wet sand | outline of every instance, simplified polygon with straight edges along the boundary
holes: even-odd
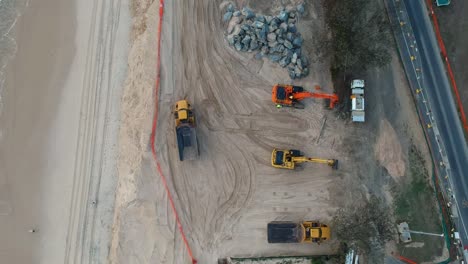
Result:
[[[36,263],[40,257],[38,248],[57,250],[64,237],[61,231],[63,218],[55,218],[66,214],[67,189],[47,188],[58,185],[66,186],[71,178],[54,176],[50,171],[61,170],[64,174],[69,173],[64,168],[73,169],[71,156],[75,153],[63,153],[63,159],[57,160],[48,154],[60,148],[71,150],[72,144],[62,145],[63,141],[59,132],[51,128],[63,97],[63,89],[74,54],[74,3],[65,2],[58,0],[32,1],[19,20],[16,28],[18,49],[15,59],[9,64],[3,97],[4,103],[0,126],[2,134],[0,145],[0,205],[0,257],[3,263]],[[49,195],[53,195],[57,198],[61,197],[60,203],[45,205]],[[48,263],[59,263],[63,261],[63,257],[55,253]],[[39,230],[33,234],[27,231],[33,228]],[[51,224],[55,226],[53,230],[48,228]]]
[[[4,107],[0,117],[0,241],[0,262],[17,264],[30,263],[103,263],[107,257],[111,230],[115,183],[115,151],[120,115],[120,92],[126,72],[126,52],[130,29],[128,1],[116,1],[112,0],[92,1],[31,0],[16,28],[18,49],[15,59],[10,63],[3,97]],[[37,229],[36,233],[28,233],[29,229]]]

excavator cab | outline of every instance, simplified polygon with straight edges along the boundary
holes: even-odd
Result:
[[[277,104],[279,105],[293,107],[301,109],[305,108],[304,107],[304,105],[294,98],[294,93],[299,93],[304,91],[303,87],[298,86],[288,85],[276,84],[278,85],[273,86],[272,95],[272,101]]]
[[[338,160],[334,159],[330,159],[312,158],[306,157],[298,150],[282,150],[274,149],[272,153],[271,160],[271,165],[276,168],[288,169],[293,170],[295,169],[297,164],[302,163],[309,162],[327,164],[335,170],[338,169]]]

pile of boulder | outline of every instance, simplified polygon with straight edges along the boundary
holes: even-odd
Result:
[[[239,51],[252,52],[257,52],[255,56],[258,60],[265,56],[272,61],[278,63],[283,69],[287,67],[289,75],[293,79],[304,77],[309,73],[309,60],[302,53],[302,49],[303,39],[297,28],[296,24],[300,15],[304,12],[304,7],[301,3],[295,10],[284,10],[275,16],[271,16],[256,14],[250,9],[245,7],[241,10],[236,10],[233,4],[229,4],[223,17],[224,22],[228,23],[227,34],[227,40],[229,44]]]

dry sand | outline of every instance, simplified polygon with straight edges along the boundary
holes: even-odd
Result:
[[[377,143],[375,150],[375,154],[376,158],[382,166],[386,168],[389,174],[394,177],[399,177],[405,175],[405,162],[403,156],[402,148],[398,139],[398,137],[394,129],[388,121],[384,119],[381,121]]]
[[[99,259],[101,255],[108,256],[109,232],[112,218],[115,165],[113,147],[117,139],[121,84],[125,75],[126,49],[129,35],[128,8],[125,1],[89,1],[31,0],[17,27],[18,52],[9,69],[4,98],[5,105],[1,114],[0,169],[0,257],[2,263],[103,263]],[[37,233],[27,233],[30,228],[36,229]],[[93,206],[91,200],[99,201]]]
[[[337,206],[351,206],[371,193],[382,194],[382,188],[387,188],[392,179],[375,158],[375,146],[378,140],[380,121],[391,115],[390,125],[395,131],[388,142],[394,145],[396,136],[406,135],[405,129],[422,134],[418,126],[408,128],[408,124],[416,124],[417,116],[400,113],[400,109],[411,112],[411,100],[399,97],[407,92],[404,76],[398,61],[367,78],[374,88],[369,93],[369,120],[364,124],[354,124],[337,118],[333,111],[324,110],[322,101],[307,99],[305,110],[277,109],[271,102],[271,86],[276,83],[290,82],[286,70],[266,60],[255,60],[252,53],[240,53],[229,47],[225,39],[225,26],[221,21],[226,2],[207,0],[192,1],[166,1],[162,38],[162,50],[161,87],[159,99],[159,116],[156,143],[157,152],[193,252],[199,263],[215,263],[219,257],[233,257],[332,254],[337,250],[335,241],[318,245],[302,244],[288,245],[268,244],[266,238],[266,226],[269,221],[278,220],[300,221],[307,219],[329,222]],[[152,119],[152,98],[156,73],[155,68],[158,1],[134,0],[133,45],[129,57],[129,72],[122,101],[123,118],[119,138],[119,182],[117,192],[112,245],[109,259],[110,263],[191,263],[170,209],[164,188],[150,153],[149,136]],[[305,39],[305,50],[312,58],[311,74],[306,78],[292,83],[310,89],[319,83],[325,92],[332,92],[328,61],[318,55],[319,39],[325,35],[322,9],[319,1],[308,1],[306,14],[299,22],[299,28]],[[171,111],[174,102],[186,97],[194,106],[197,117],[201,156],[199,160],[179,162]],[[307,163],[301,171],[274,170],[270,165],[270,155],[274,147],[300,149],[308,155],[340,159],[340,170],[335,172],[326,166]],[[252,0],[235,2],[241,7],[247,5],[268,15],[278,10],[280,4],[299,1]],[[392,156],[391,162],[400,162],[407,150],[404,144],[404,149]],[[328,119],[322,133],[320,127],[324,116]],[[399,163],[395,174],[400,174],[402,170]]]
[[[270,168],[270,155],[274,147],[295,147],[312,156],[340,157],[333,144],[340,145],[341,138],[329,132],[344,125],[321,106],[324,102],[309,100],[305,112],[288,109],[277,110],[270,101],[271,85],[289,79],[284,69],[266,60],[258,62],[252,58],[253,54],[239,53],[228,47],[224,37],[225,27],[220,23],[220,3],[206,1],[166,1],[163,29],[162,79],[157,147],[164,173],[168,176],[182,222],[189,236],[189,241],[200,263],[214,263],[218,257],[226,256],[330,254],[335,251],[333,242],[321,245],[271,245],[266,242],[266,223],[273,220],[285,220],[298,221],[306,219],[329,221],[334,208],[330,206],[330,196],[328,189],[337,175],[326,166],[308,163],[302,171],[294,172]],[[110,259],[111,263],[188,263],[188,258],[167,203],[167,198],[151,158],[148,145],[152,113],[151,102],[155,73],[154,68],[156,28],[158,5],[156,1],[148,7],[137,8],[148,11],[140,15],[146,20],[144,29],[136,36],[129,58],[129,77],[123,99],[123,121],[120,134],[119,186],[117,196],[114,235]],[[201,147],[201,158],[196,161],[179,163],[171,111],[173,103],[180,98],[186,98],[194,104],[199,125],[198,134]],[[326,92],[331,92],[329,76],[323,74],[329,67],[327,62],[316,62],[310,76],[295,83],[310,88],[320,81]],[[323,115],[331,115],[319,144],[315,145]],[[309,24],[324,24],[314,8],[304,21]],[[346,173],[346,161],[342,160],[342,173]],[[140,17],[135,22],[141,23]]]

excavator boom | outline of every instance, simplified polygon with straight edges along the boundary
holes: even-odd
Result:
[[[338,169],[338,160],[334,159],[325,159],[305,157],[303,155],[299,150],[282,150],[274,149],[272,153],[271,163],[273,167],[279,168],[290,169],[295,169],[296,164],[307,162],[319,163],[328,165],[334,169]]]
[[[308,162],[315,163],[326,164],[333,168],[333,169],[337,169],[338,167],[338,160],[334,159],[326,159],[307,157],[293,157],[292,160],[295,164]]]

